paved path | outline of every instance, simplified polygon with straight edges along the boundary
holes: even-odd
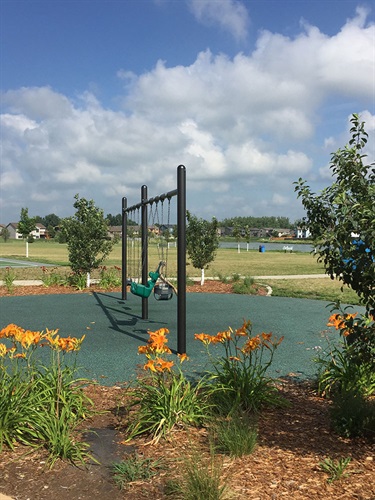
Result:
[[[52,266],[52,264],[48,264],[36,262],[19,260],[13,259],[4,258],[0,258],[0,268],[11,267],[45,267]]]
[[[275,279],[273,280],[294,279],[311,279],[326,278],[330,277],[326,274],[310,274],[308,275],[280,275],[258,276],[254,276],[253,278],[258,281],[263,280],[270,280]],[[33,285],[35,286],[43,284],[42,280],[16,280],[13,282],[15,286],[24,286]],[[205,280],[210,280],[217,279],[219,278],[207,277],[206,276]],[[4,285],[4,281],[0,280],[0,286]],[[192,279],[195,281],[200,281],[200,278]]]

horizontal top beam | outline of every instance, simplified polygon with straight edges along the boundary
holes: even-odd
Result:
[[[147,199],[148,200],[143,200],[139,203],[125,209],[124,212],[130,212],[141,208],[142,206],[147,205],[151,205],[155,203],[163,202],[166,199],[170,200],[172,197],[177,195],[178,194],[178,190],[176,189],[174,190],[173,190],[155,197]]]

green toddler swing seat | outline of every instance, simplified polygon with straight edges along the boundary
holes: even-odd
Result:
[[[145,285],[132,281],[130,284],[130,291],[135,295],[144,298],[148,298],[154,289],[154,295],[157,300],[170,300],[173,296],[173,290],[168,284],[164,284],[156,285],[157,280],[159,279],[161,274],[160,271],[161,267],[165,265],[165,261],[161,261],[158,266],[157,270],[154,272],[150,272],[149,275],[150,279],[148,280],[147,285]]]

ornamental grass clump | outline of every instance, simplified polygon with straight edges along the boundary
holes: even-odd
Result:
[[[196,383],[187,379],[179,366],[176,367],[174,361],[168,358],[172,353],[167,345],[169,329],[162,328],[154,332],[149,332],[149,337],[147,345],[143,345],[138,348],[138,353],[146,356],[146,361],[143,367],[149,375],[139,379],[133,393],[134,399],[131,406],[134,410],[128,429],[128,441],[139,435],[147,435],[151,437],[150,443],[157,443],[162,437],[166,437],[175,427],[198,426],[203,422],[209,412],[210,407],[204,389],[206,382],[202,379]],[[187,359],[186,354],[178,355],[180,364]]]
[[[276,338],[270,333],[252,334],[252,326],[251,321],[244,321],[243,325],[235,331],[231,328],[214,336],[203,333],[195,334],[195,338],[205,345],[213,365],[213,371],[209,372],[209,377],[212,383],[210,392],[213,403],[218,413],[228,415],[243,411],[252,413],[257,412],[265,405],[279,405],[285,403],[278,393],[277,388],[273,379],[267,376],[267,372],[273,361],[274,355],[283,338]],[[214,357],[210,352],[211,344],[222,344],[226,353],[220,357]]]
[[[5,445],[12,449],[16,443],[38,448],[43,447],[49,451],[49,465],[52,466],[59,457],[74,462],[84,462],[88,455],[86,451],[87,445],[78,441],[74,432],[80,422],[91,413],[92,402],[83,394],[82,386],[86,381],[75,377],[76,370],[64,358],[70,353],[75,353],[80,349],[84,338],[62,337],[58,334],[58,330],[34,331],[26,330],[14,324],[10,324],[0,331],[0,453]],[[50,364],[43,364],[39,356],[35,355],[36,349],[43,348],[50,348]]]

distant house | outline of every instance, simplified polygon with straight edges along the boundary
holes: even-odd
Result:
[[[108,236],[112,239],[116,238],[114,237],[121,238],[122,236],[122,226],[110,226],[108,229]]]
[[[299,239],[304,239],[309,238],[312,236],[310,230],[307,228],[302,228],[298,227],[296,230],[296,238]]]
[[[30,234],[34,239],[43,239],[47,237],[47,232],[46,228],[43,224],[39,223],[36,223],[36,227],[35,228]],[[12,239],[22,239],[22,234],[18,232],[18,223],[10,223],[5,227],[8,229],[9,233],[9,238]]]

